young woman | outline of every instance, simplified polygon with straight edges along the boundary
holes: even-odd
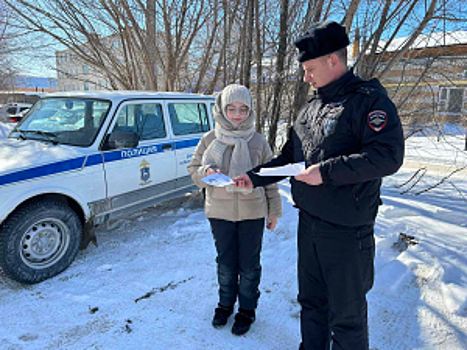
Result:
[[[217,329],[225,326],[229,317],[233,313],[235,301],[239,300],[239,307],[232,330],[235,335],[245,334],[255,320],[255,311],[260,293],[258,288],[261,275],[260,255],[265,221],[268,229],[273,230],[277,223],[277,218],[282,215],[282,202],[276,185],[255,189],[244,189],[236,188],[232,185],[225,187],[216,187],[205,184],[201,179],[216,172],[225,174],[233,178],[271,159],[273,154],[265,138],[254,130],[254,117],[252,97],[249,90],[243,86],[235,84],[227,86],[217,97],[214,109],[215,130],[204,135],[198,145],[188,169],[196,186],[206,189],[205,212],[210,222],[217,252],[217,270],[219,289],[219,301],[211,324]]]

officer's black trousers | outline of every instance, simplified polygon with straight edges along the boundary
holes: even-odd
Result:
[[[311,216],[301,211],[299,217],[298,240],[298,273],[299,291],[298,300],[302,306],[301,315],[301,329],[302,341],[300,349],[309,350],[338,350],[342,349],[361,350],[369,350],[366,294],[372,288],[374,277],[374,230],[373,225],[358,227],[351,227],[332,224]]]
[[[217,268],[219,288],[219,301],[222,305],[229,306],[234,306],[238,295],[239,303],[239,307],[245,309],[256,309],[259,296],[259,286],[261,274],[260,256],[264,226],[264,218],[253,220],[246,220],[235,222],[217,219],[209,219],[215,242],[217,253]]]

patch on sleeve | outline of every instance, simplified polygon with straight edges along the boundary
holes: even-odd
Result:
[[[381,131],[386,125],[387,123],[387,115],[385,111],[380,110],[377,110],[370,112],[368,116],[368,123],[371,129],[377,132]]]

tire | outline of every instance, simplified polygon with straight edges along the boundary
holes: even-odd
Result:
[[[41,282],[62,272],[73,262],[79,250],[82,236],[82,226],[77,214],[64,203],[48,200],[32,202],[16,210],[0,227],[0,264],[6,274],[20,283],[31,284]]]

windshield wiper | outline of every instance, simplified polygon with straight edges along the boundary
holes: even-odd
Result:
[[[11,131],[13,132],[17,132],[20,135],[17,137],[23,140],[26,140],[27,138],[24,131],[16,128],[15,128]]]
[[[24,136],[25,138],[24,133],[29,133],[41,135],[45,136],[47,139],[49,141],[54,144],[58,144],[58,142],[53,139],[58,136],[56,134],[52,132],[51,132],[39,130],[20,130],[23,134],[23,138]],[[19,132],[19,129],[18,130]]]

